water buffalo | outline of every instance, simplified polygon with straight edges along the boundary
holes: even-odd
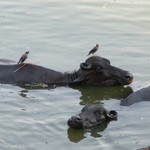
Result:
[[[123,100],[122,100],[120,105],[124,106],[128,106],[138,102],[145,101],[150,101],[150,86],[145,88],[144,88],[137,91],[129,95],[128,97]]]
[[[11,84],[15,84],[20,85],[36,83],[44,83],[50,85],[66,85],[71,84],[90,85],[104,86],[123,85],[127,85],[131,83],[133,79],[133,78],[132,74],[127,71],[121,69],[113,66],[111,65],[109,60],[108,59],[97,56],[93,56],[89,58],[84,62],[80,64],[80,69],[71,73],[63,73],[56,71],[40,66],[28,63],[18,64],[11,64],[6,65],[2,64],[0,66],[0,83]]]
[[[73,128],[82,128],[86,129],[91,128],[95,126],[103,123],[104,122],[112,120],[116,120],[117,118],[117,112],[113,110],[109,111],[108,111],[100,104],[94,104],[92,105],[87,105],[82,109],[80,113],[76,115],[71,117],[68,121],[68,125]]]
[[[139,149],[137,150],[150,150],[150,146],[147,147]]]

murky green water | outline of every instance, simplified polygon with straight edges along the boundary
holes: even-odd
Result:
[[[101,46],[97,54],[110,59],[113,65],[120,67],[133,73],[134,77],[134,82],[128,87],[101,88],[87,87],[81,87],[76,89],[68,87],[59,87],[55,89],[32,89],[30,90],[15,86],[9,85],[0,85],[0,149],[7,150],[15,149],[16,150],[40,150],[59,149],[84,150],[88,149],[93,150],[134,150],[141,147],[149,145],[150,133],[150,115],[149,108],[150,104],[147,102],[141,103],[128,107],[123,107],[119,106],[120,100],[127,96],[131,90],[136,90],[145,86],[150,82],[149,73],[150,75],[150,41],[150,0],[92,0],[73,1],[73,0],[19,0],[0,0],[0,57],[18,61],[18,59],[25,50],[30,50],[29,59],[26,61],[64,72],[78,69],[80,63],[84,61],[89,50],[98,42]],[[119,115],[118,121],[111,122],[105,130],[99,129],[93,133],[69,129],[67,125],[67,120],[73,115],[79,112],[85,104],[90,103],[99,102],[103,100],[105,108],[117,110]]]

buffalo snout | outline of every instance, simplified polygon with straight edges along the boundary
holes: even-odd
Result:
[[[68,125],[73,128],[82,128],[83,127],[82,124],[82,120],[80,116],[78,115],[74,116],[72,116],[68,121]]]
[[[133,79],[133,75],[129,72],[126,72],[125,77],[129,84],[132,83]]]

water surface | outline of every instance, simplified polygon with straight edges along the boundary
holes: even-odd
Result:
[[[150,114],[149,109],[150,104],[147,102],[136,104],[129,107],[121,107],[119,104],[121,99],[125,98],[129,94],[131,90],[136,90],[146,86],[150,81],[149,77],[150,71],[150,53],[149,49],[150,45],[150,1],[146,0],[105,0],[101,1],[97,0],[84,0],[80,1],[66,0],[21,0],[1,0],[0,5],[0,45],[1,58],[6,58],[14,60],[17,62],[20,56],[24,51],[29,50],[30,52],[27,62],[33,63],[64,72],[69,71],[73,71],[79,68],[80,63],[84,61],[88,52],[96,43],[100,43],[100,49],[96,54],[110,59],[112,64],[129,71],[133,73],[134,77],[134,81],[130,86],[105,88],[87,87],[72,88],[70,87],[58,87],[54,89],[27,89],[10,85],[0,85],[0,118],[1,122],[0,129],[0,149],[7,150],[13,149],[18,150],[38,150],[59,149],[64,150],[69,149],[74,150],[78,149],[105,150],[131,150],[149,145],[150,134],[149,119]],[[75,130],[69,128],[66,121],[73,115],[78,113],[85,104],[95,103],[102,101],[107,109],[114,109],[118,111],[119,116],[118,121],[111,122],[106,129],[97,129],[94,133]]]

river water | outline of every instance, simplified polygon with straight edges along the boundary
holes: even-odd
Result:
[[[149,145],[150,133],[150,110],[149,112],[150,103],[146,102],[138,103],[128,107],[124,107],[119,105],[121,99],[125,98],[132,90],[135,91],[150,84],[150,49],[150,0],[144,0],[78,0],[1,0],[0,5],[0,57],[14,60],[17,62],[20,57],[26,50],[30,51],[29,57],[26,61],[64,72],[68,71],[70,72],[79,68],[79,64],[85,60],[90,49],[97,43],[101,46],[97,54],[110,60],[112,64],[126,70],[130,71],[134,76],[134,80],[131,85],[123,87],[110,87],[106,88],[92,87],[80,87],[76,88],[66,87],[58,87],[54,89],[40,88],[41,89],[27,88],[23,88],[11,85],[0,85],[0,149],[5,150],[47,150],[51,149],[66,150],[84,150],[88,149],[93,150],[132,150]],[[109,109],[114,109],[119,113],[118,120],[108,124],[107,128],[103,129],[98,129],[92,132],[86,132],[82,130],[74,130],[69,128],[66,121],[73,115],[79,113],[85,104],[99,102],[103,102],[105,107]]]

